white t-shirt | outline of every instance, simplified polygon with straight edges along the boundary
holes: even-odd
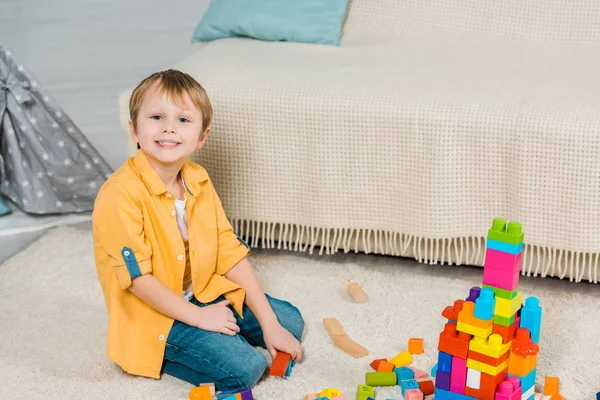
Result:
[[[187,214],[185,210],[187,200],[184,192],[184,200],[175,199],[174,205],[175,205],[176,216],[178,227],[185,245],[186,257],[186,268],[184,273],[183,290],[182,296],[188,301],[193,298],[193,290],[191,276],[191,268],[189,254],[188,238],[187,219]],[[182,177],[183,185],[185,189],[185,184]]]

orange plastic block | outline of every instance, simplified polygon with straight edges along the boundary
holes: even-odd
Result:
[[[566,400],[566,398],[559,393],[556,393],[550,397],[550,400]]]
[[[510,352],[505,353],[498,358],[492,357],[469,349],[468,358],[488,365],[496,367],[504,362],[509,359]]]
[[[537,355],[539,351],[539,346],[533,343],[532,339],[530,338],[529,331],[525,328],[518,328],[512,343],[508,372],[515,375],[522,377],[527,375],[537,367]]]
[[[470,340],[472,339],[472,335],[462,332],[458,332],[454,323],[449,322],[444,325],[444,330],[440,334],[438,345],[438,350],[460,358],[466,359],[468,354]]]
[[[516,330],[516,334],[511,347],[512,351],[522,356],[533,355],[537,354],[539,351],[539,346],[533,343],[529,330],[525,328],[520,328]]]
[[[270,371],[270,376],[284,376],[289,364],[291,360],[291,355],[288,353],[282,352],[278,352],[271,366]]]
[[[465,301],[460,299],[455,301],[453,306],[448,306],[443,310],[442,315],[445,318],[451,321],[457,322],[459,313],[462,309],[464,302]]]
[[[198,386],[200,387],[195,387],[190,390],[189,395],[189,400],[212,400],[212,396],[211,391],[209,386]]]
[[[395,366],[395,365],[387,361],[382,361],[384,362],[381,362],[376,370],[378,372],[393,372],[396,367]]]
[[[459,312],[457,329],[462,332],[468,333],[474,336],[485,338],[487,338],[492,334],[493,318],[488,320],[484,320],[474,317],[475,302],[467,301],[463,304],[462,310]]]
[[[557,377],[550,376],[546,376],[545,378],[544,387],[544,395],[546,396],[551,395],[549,396],[556,394],[554,393],[559,393],[560,385],[560,379]]]
[[[377,359],[373,361],[370,365],[375,371],[378,371],[379,366],[381,362],[385,362],[389,361],[385,358],[383,359]]]
[[[496,375],[490,375],[485,373],[481,373],[480,380],[480,388],[487,392],[489,391],[496,392],[500,384],[507,378],[508,374],[508,369],[505,369]]]
[[[434,384],[432,380],[424,380],[426,381],[422,381],[418,382],[420,389],[424,395],[429,395],[434,393]]]
[[[514,322],[514,323],[507,327],[497,324],[493,324],[493,328],[492,333],[495,334],[499,334],[502,338],[504,344],[508,343],[515,337],[516,331],[520,325],[520,317],[517,317]]]
[[[482,400],[494,400],[495,396],[495,391],[486,390],[482,389],[474,389],[466,386],[465,388],[464,395],[467,396],[477,399]]]
[[[408,342],[408,351],[412,354],[423,354],[424,350],[424,339],[422,338],[410,338]]]

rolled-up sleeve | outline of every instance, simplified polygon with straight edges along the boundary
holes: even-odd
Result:
[[[218,248],[216,273],[220,275],[224,275],[236,265],[240,261],[250,253],[251,249],[249,245],[235,233],[226,215],[219,197],[211,183],[213,194],[217,219],[218,239]]]
[[[95,202],[93,217],[93,226],[95,251],[103,253],[97,258],[105,262],[97,268],[111,268],[123,290],[129,288],[133,279],[152,272],[151,258],[152,254],[152,249],[145,236],[144,229],[143,212],[140,200],[135,198],[126,188],[123,184],[116,182],[104,186],[100,191]]]

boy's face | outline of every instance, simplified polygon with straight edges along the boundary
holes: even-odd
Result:
[[[136,127],[130,122],[130,130],[134,140],[149,158],[164,165],[179,163],[183,164],[192,153],[201,148],[210,130],[210,127],[203,132],[201,111],[196,108],[187,94],[180,102],[176,103],[160,90],[159,84],[155,84],[144,96],[137,118]]]

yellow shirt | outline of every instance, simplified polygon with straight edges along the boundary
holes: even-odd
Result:
[[[131,158],[104,183],[97,196],[93,213],[93,236],[96,267],[109,316],[108,327],[107,355],[128,373],[159,379],[166,341],[174,320],[150,307],[128,290],[133,279],[144,274],[151,274],[178,295],[182,294],[186,260],[186,248],[177,224],[173,193],[169,192],[143,153],[139,151],[135,157]],[[219,198],[205,169],[189,160],[180,170],[187,187],[186,212],[188,216],[189,255],[194,295],[201,302],[211,302],[221,295],[231,299],[232,306],[241,315],[246,291],[223,276],[250,252],[250,247],[234,233],[226,216]]]

